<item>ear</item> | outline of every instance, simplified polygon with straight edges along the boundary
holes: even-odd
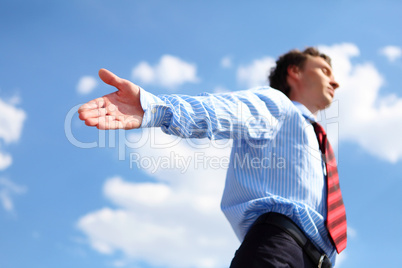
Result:
[[[300,75],[300,71],[299,67],[298,67],[294,65],[290,65],[289,67],[288,65],[287,72],[289,77],[293,79],[298,79]]]
[[[299,88],[300,81],[301,77],[301,73],[300,68],[294,65],[290,65],[287,69],[287,82],[290,88],[290,91],[288,97],[292,100],[297,100],[297,99]]]

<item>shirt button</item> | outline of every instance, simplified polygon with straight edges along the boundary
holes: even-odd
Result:
[[[150,111],[154,114],[156,113],[156,108],[154,108]]]

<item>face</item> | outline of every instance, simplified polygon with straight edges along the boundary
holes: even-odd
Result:
[[[298,91],[298,101],[303,104],[313,113],[326,108],[332,102],[335,91],[339,86],[339,84],[335,80],[333,75],[331,66],[321,57],[317,57],[309,56],[306,61],[303,69],[299,70],[299,74],[297,79]]]

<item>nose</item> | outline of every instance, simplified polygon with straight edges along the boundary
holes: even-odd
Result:
[[[332,75],[331,79],[330,84],[333,88],[334,90],[338,88],[339,86],[338,81],[337,83]]]

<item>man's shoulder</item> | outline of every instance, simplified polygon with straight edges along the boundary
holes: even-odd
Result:
[[[298,112],[298,110],[292,101],[282,92],[274,88],[267,86],[263,86],[265,87],[257,87],[249,89],[251,91],[261,99],[266,102],[268,102],[277,106],[287,112],[287,113]]]

